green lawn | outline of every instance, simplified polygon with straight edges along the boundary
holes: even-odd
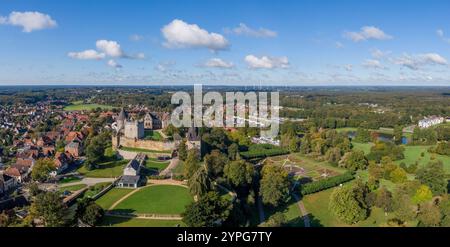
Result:
[[[124,166],[128,163],[128,160],[118,160],[114,161],[111,161],[99,164],[99,168],[88,171],[84,166],[80,167],[77,171],[81,174],[87,177],[106,178],[113,178],[122,175]]]
[[[168,166],[170,162],[166,161],[160,162],[161,161],[146,160],[145,164],[146,168],[154,170],[162,171],[163,170]]]
[[[282,212],[285,216],[287,221],[287,225],[289,226],[296,227],[304,227],[304,222],[302,218],[301,212],[297,204],[297,203],[293,197],[291,197],[291,198],[287,204],[283,206],[276,208],[264,208],[266,220],[272,215],[277,212]]]
[[[114,188],[110,190],[105,194],[96,200],[96,203],[104,209],[108,209],[117,201],[129,193],[133,191],[134,190],[128,189]]]
[[[192,202],[193,199],[186,188],[180,186],[166,185],[155,185],[144,188],[127,198],[114,208],[114,211],[121,211],[133,213],[144,213],[167,214],[180,214],[185,211],[185,206]]]
[[[171,152],[170,150],[166,150],[162,151],[158,150],[152,150],[139,148],[127,147],[121,147],[120,149],[124,150],[125,151],[137,152],[148,153],[159,153],[170,154]]]
[[[181,226],[185,226],[185,225],[182,221],[176,220],[164,220],[144,219],[140,219],[136,218],[130,219],[118,217],[109,216],[105,216],[100,226],[109,227],[107,226],[116,227],[176,227],[177,225]]]
[[[370,150],[373,145],[373,143],[364,143],[352,142],[353,148],[354,149],[358,149],[364,151],[364,152],[366,155],[370,153]]]
[[[355,127],[345,127],[343,128],[336,128],[336,130],[338,133],[345,132],[356,132],[357,130],[357,128]]]
[[[368,218],[353,225],[349,225],[340,221],[334,215],[328,208],[329,198],[334,188],[326,190],[317,193],[308,195],[303,198],[303,202],[307,211],[310,214],[312,226],[320,227],[322,226],[329,227],[352,226],[363,227],[367,227],[382,226],[386,224],[387,220],[393,217],[391,213],[386,216],[382,210],[378,208],[374,207],[371,212]],[[415,222],[411,222],[412,226],[414,226]]]
[[[419,166],[421,166],[426,165],[430,160],[431,162],[431,157],[434,155],[436,158],[436,160],[440,160],[443,162],[444,166],[444,170],[445,170],[447,174],[450,174],[450,156],[438,155],[439,154],[432,154],[427,151],[430,146],[404,146],[405,148],[405,159],[397,161],[396,162],[398,165],[402,162],[409,166],[409,165],[413,164],[417,161],[419,162]],[[422,152],[424,153],[424,157],[420,157]]]
[[[109,110],[115,108],[109,105],[95,104],[83,104],[82,102],[76,101],[78,102],[74,102],[70,105],[64,107],[64,111],[75,111],[92,110],[97,108],[101,108],[107,110]],[[72,104],[74,103],[76,103],[77,104]]]
[[[144,139],[149,140],[159,141],[163,140],[163,138],[159,132],[157,131],[149,130],[145,130],[144,133]]]
[[[78,184],[76,185],[61,187],[59,189],[60,192],[69,191],[71,192],[80,190],[88,186],[85,184]]]
[[[92,186],[90,186],[88,190],[84,193],[84,197],[87,198],[91,198],[100,192],[105,188],[111,184],[111,182],[101,182],[103,183],[98,183]]]

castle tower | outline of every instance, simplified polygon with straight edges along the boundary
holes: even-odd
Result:
[[[122,131],[124,129],[126,117],[126,112],[125,114],[124,108],[122,108],[116,121],[117,122],[117,126],[118,132]]]

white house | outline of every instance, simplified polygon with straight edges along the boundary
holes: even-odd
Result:
[[[418,122],[418,126],[421,128],[428,128],[430,127],[444,122],[444,118],[442,117],[435,116],[431,116],[423,119]]]
[[[146,156],[145,154],[140,153],[132,160],[126,165],[123,171],[123,175],[120,179],[117,184],[118,187],[125,188],[137,188],[139,185],[141,178],[140,173],[141,169],[144,165],[145,160]]]

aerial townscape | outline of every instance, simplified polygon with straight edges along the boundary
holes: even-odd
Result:
[[[270,235],[274,231],[273,239],[282,239],[275,231],[330,230],[336,227],[382,227],[450,227],[450,59],[450,1],[326,1],[198,0],[194,1],[160,0],[148,1],[16,0],[0,2],[0,220],[1,244],[6,239],[21,240],[1,231],[51,232],[50,227],[69,227],[67,239],[56,228],[51,242],[58,243],[101,231],[110,235],[108,239],[123,237],[118,243],[132,245],[125,238],[137,238],[160,229],[146,228],[127,233],[137,227],[170,227],[159,231],[168,247],[173,239],[162,236],[177,231],[212,231],[238,228]],[[307,234],[291,235],[302,240]],[[122,232],[116,227],[130,227]],[[187,240],[186,246],[197,246]],[[145,240],[153,244],[153,236]]]

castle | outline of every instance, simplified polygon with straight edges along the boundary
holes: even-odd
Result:
[[[169,113],[161,113],[161,119],[157,116],[159,114],[148,113],[145,116],[142,121],[128,117],[126,112],[122,109],[112,126],[115,131],[112,137],[113,148],[118,150],[121,146],[128,147],[164,151],[174,150],[175,143],[164,140],[164,141],[149,140],[145,138],[146,130],[156,130],[167,127],[169,120]]]

